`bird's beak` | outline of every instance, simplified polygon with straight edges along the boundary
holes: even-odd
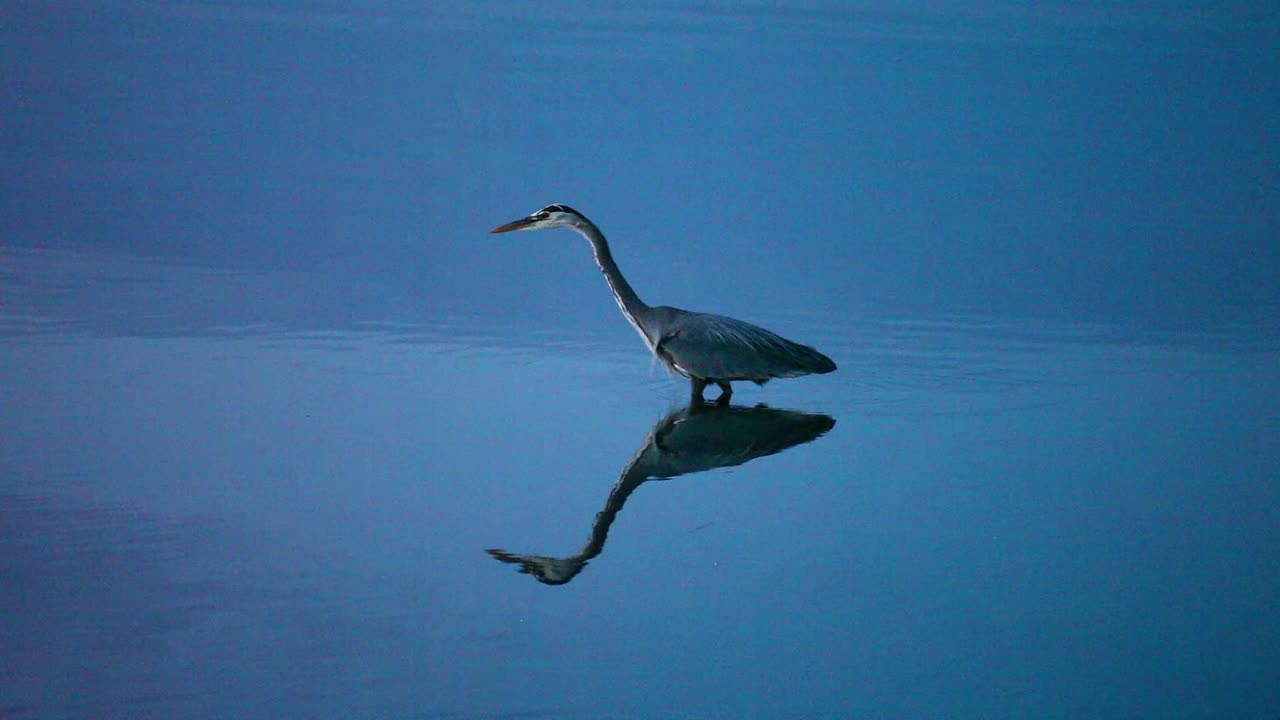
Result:
[[[529,229],[534,225],[535,221],[534,217],[528,216],[499,226],[488,231],[492,234]]]

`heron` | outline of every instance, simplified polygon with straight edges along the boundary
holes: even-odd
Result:
[[[762,386],[773,378],[786,378],[833,372],[837,366],[832,360],[812,347],[794,342],[758,326],[726,316],[695,312],[668,306],[650,306],[643,302],[619,270],[602,231],[583,214],[564,204],[554,203],[527,216],[493,228],[490,233],[568,227],[590,241],[596,263],[603,274],[622,313],[642,338],[647,348],[668,368],[691,381],[691,401],[703,403],[705,387],[716,384],[722,392],[715,402],[727,405],[732,394],[731,381],[750,381]]]

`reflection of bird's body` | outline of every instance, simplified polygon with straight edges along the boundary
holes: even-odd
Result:
[[[588,562],[602,553],[611,527],[630,495],[643,484],[651,480],[666,480],[688,474],[741,465],[761,457],[775,454],[819,438],[835,425],[835,419],[825,415],[762,407],[741,407],[693,403],[689,407],[673,411],[657,423],[647,435],[641,448],[624,468],[608,497],[604,508],[596,515],[588,542],[578,553],[565,557],[512,553],[498,549],[488,549],[488,553],[499,561],[519,565],[522,571],[549,585],[565,584],[581,572]]]
[[[748,380],[761,385],[773,378],[786,378],[833,371],[837,367],[832,360],[811,347],[793,342],[752,324],[724,316],[691,312],[668,306],[652,307],[642,302],[618,269],[602,232],[586,217],[566,205],[552,204],[528,216],[492,229],[493,233],[567,226],[590,240],[598,266],[605,276],[622,312],[639,333],[650,350],[671,369],[691,380],[693,400],[700,401],[706,384],[715,383],[721,390],[720,402],[727,402],[732,392],[730,381]]]

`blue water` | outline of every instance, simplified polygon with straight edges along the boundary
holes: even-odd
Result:
[[[508,2],[469,9],[408,4],[107,2],[91,6],[18,2],[0,25],[0,151],[0,717],[9,718],[846,718],[1269,718],[1280,704],[1280,292],[1277,192],[1280,15],[1194,6],[1119,11],[1061,6],[983,8],[642,6],[616,9]],[[624,271],[645,300],[741,317],[823,350],[841,366],[834,374],[737,387],[732,407],[687,407],[688,383],[663,371],[616,310],[582,240],[566,230],[491,236],[485,230],[558,200],[600,223]]]

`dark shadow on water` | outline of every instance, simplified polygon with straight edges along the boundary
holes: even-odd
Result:
[[[557,585],[568,583],[594,558],[602,553],[610,527],[629,496],[641,485],[651,480],[665,480],[688,474],[744,464],[756,458],[774,454],[819,438],[834,426],[835,420],[827,415],[769,408],[696,404],[672,412],[660,420],[646,436],[639,450],[624,468],[592,526],[588,542],[575,554],[565,557],[510,553],[500,549],[486,550],[498,561],[519,565],[520,572],[532,575],[543,584]]]

